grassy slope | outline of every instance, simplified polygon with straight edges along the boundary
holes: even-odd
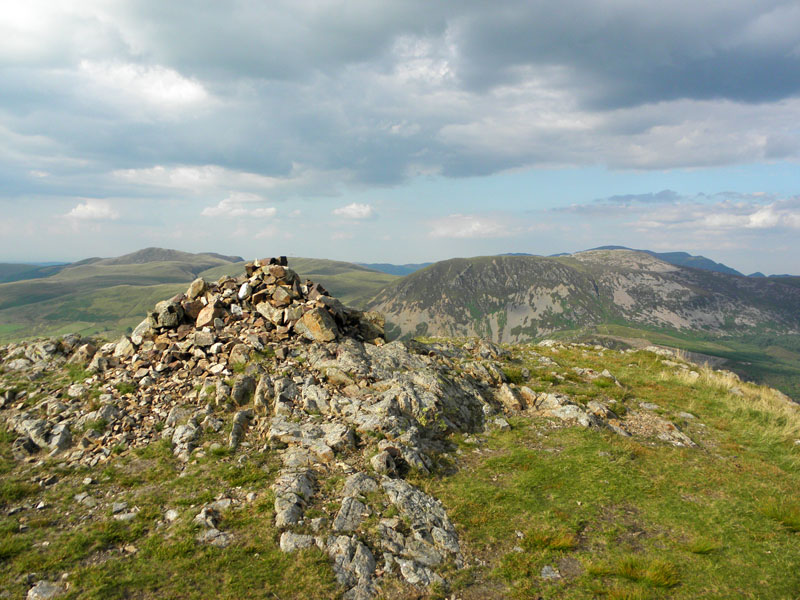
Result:
[[[771,334],[723,337],[713,337],[694,332],[682,332],[651,329],[647,330],[627,326],[606,324],[588,329],[563,331],[553,336],[561,339],[588,340],[608,337],[631,341],[646,340],[652,343],[710,355],[726,359],[725,368],[732,370],[747,378],[779,389],[796,400],[800,398],[800,336]]]
[[[658,412],[676,423],[701,446],[697,449],[681,448],[584,429],[556,427],[546,419],[520,417],[512,421],[513,430],[460,439],[459,472],[429,483],[427,487],[445,501],[475,559],[485,562],[462,573],[458,597],[468,598],[796,598],[800,593],[800,505],[796,493],[800,480],[800,447],[793,443],[800,435],[798,406],[788,406],[768,392],[708,371],[692,385],[650,353],[630,353],[540,350],[558,363],[558,367],[538,367],[529,349],[516,348],[517,369],[526,365],[534,374],[526,383],[535,389],[565,392],[577,398],[612,397],[626,410],[636,410],[641,400],[659,404]],[[624,385],[622,389],[581,381],[568,371],[573,366],[610,369]],[[546,564],[560,571],[562,579],[550,582],[540,576]],[[734,385],[744,388],[744,398],[730,393]],[[551,375],[552,371],[566,377],[563,383]],[[697,418],[690,419],[680,416],[686,410]]]
[[[451,574],[455,597],[464,599],[537,598],[563,599],[748,598],[796,598],[800,592],[800,503],[795,492],[800,485],[799,408],[785,404],[769,391],[707,370],[693,383],[653,354],[515,346],[504,369],[511,378],[536,390],[567,393],[581,403],[593,398],[614,399],[619,413],[638,411],[640,401],[657,403],[661,415],[679,424],[699,448],[676,448],[653,439],[623,438],[609,432],[571,427],[544,418],[521,415],[511,418],[511,431],[492,430],[478,436],[453,436],[458,451],[439,457],[439,475],[413,480],[443,500],[459,532],[469,567]],[[124,451],[107,464],[68,472],[52,459],[38,464],[16,463],[9,457],[13,434],[0,430],[0,587],[14,597],[24,597],[27,572],[54,578],[67,571],[72,588],[66,598],[338,598],[327,559],[315,550],[285,556],[278,549],[270,486],[280,466],[272,451],[231,454],[211,451],[189,463],[183,475],[166,442],[157,442],[139,452]],[[256,499],[224,515],[223,528],[235,535],[235,543],[225,550],[196,544],[193,515],[221,489],[256,492]],[[623,386],[583,380],[570,372],[573,366],[610,369]],[[114,521],[109,505],[121,499],[140,509],[134,521]],[[72,497],[83,490],[102,502],[93,514]],[[159,524],[166,509],[175,507],[181,515],[173,525]],[[556,568],[563,578],[551,582],[540,577],[543,566]],[[34,480],[56,473],[56,484],[39,487]],[[536,353],[550,357],[558,366],[540,366]],[[10,516],[9,509],[23,505],[30,507]],[[203,440],[224,442],[224,433]],[[404,598],[444,597],[422,593]],[[88,475],[97,483],[83,485]]]

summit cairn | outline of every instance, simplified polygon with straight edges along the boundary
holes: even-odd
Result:
[[[224,277],[213,284],[200,279],[193,281],[185,293],[158,303],[131,335],[118,343],[116,354],[130,355],[149,339],[158,342],[190,340],[207,355],[207,347],[215,357],[221,352],[234,362],[246,362],[248,349],[217,346],[217,333],[231,328],[235,334],[248,329],[247,345],[261,351],[267,340],[283,341],[299,335],[310,341],[328,342],[347,337],[376,344],[384,343],[384,319],[379,313],[364,312],[344,306],[321,286],[308,280],[302,282],[297,274],[287,266],[287,258],[283,257],[258,260],[245,264],[245,273],[237,278]]]

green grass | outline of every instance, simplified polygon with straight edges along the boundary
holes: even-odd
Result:
[[[115,385],[118,392],[122,395],[134,393],[138,387],[134,383],[130,382],[121,382]]]
[[[785,408],[767,391],[742,383],[746,397],[731,396],[727,379],[709,374],[691,385],[664,372],[659,358],[647,353],[621,354],[605,351],[603,358],[581,349],[552,350],[534,349],[558,362],[558,368],[546,367],[564,375],[573,366],[610,370],[626,388],[598,388],[592,381],[559,381],[558,389],[582,401],[618,393],[619,405],[634,411],[642,400],[658,403],[667,419],[687,410],[698,417],[685,431],[702,445],[699,449],[676,448],[657,441],[623,438],[611,433],[567,427],[551,428],[546,419],[514,418],[511,431],[491,431],[479,455],[467,447],[458,472],[426,485],[445,503],[464,541],[487,566],[474,573],[468,585],[473,590],[484,590],[486,598],[686,598],[711,597],[794,598],[800,594],[800,547],[796,533],[800,528],[800,506],[795,497],[800,485],[800,450],[792,443],[800,426],[800,412],[794,407]],[[565,559],[579,565],[576,573],[555,582],[539,576],[546,564],[558,569]],[[553,385],[549,380],[536,384],[544,370],[531,361],[531,385],[545,390]],[[514,353],[523,360],[529,354],[523,347]],[[497,593],[498,582],[508,587]]]
[[[259,454],[240,464],[224,453],[214,453],[187,466],[181,477],[177,477],[180,464],[172,455],[169,443],[162,441],[118,458],[93,475],[98,483],[86,487],[81,483],[84,473],[61,472],[61,481],[47,489],[26,482],[31,476],[19,466],[0,480],[0,506],[5,507],[35,496],[46,504],[44,510],[24,513],[28,528],[23,532],[16,517],[0,516],[0,581],[13,597],[25,597],[24,574],[32,572],[57,575],[68,571],[71,588],[64,598],[175,598],[182,599],[227,598],[338,598],[340,593],[325,555],[316,549],[290,555],[281,552],[277,543],[280,532],[274,528],[273,499],[268,489],[275,476],[278,463],[275,456]],[[260,494],[256,502],[246,503],[241,492],[238,508],[224,512],[221,527],[234,535],[234,544],[224,549],[200,544],[194,539],[199,530],[192,520],[204,502],[214,500],[219,490],[254,490]],[[102,502],[124,500],[139,510],[135,519],[124,523],[113,519],[102,503],[93,512],[71,499],[82,490]],[[176,508],[182,516],[172,525],[158,525],[166,508]],[[2,438],[0,444],[5,448],[10,442]]]
[[[760,511],[766,516],[780,523],[788,530],[794,532],[800,532],[800,501],[790,497],[776,498],[771,497],[764,500],[759,507]]]
[[[590,329],[563,331],[554,336],[564,339],[587,340],[606,338],[625,340],[646,340],[653,343],[721,358],[726,361],[725,368],[736,372],[750,380],[777,388],[796,399],[800,399],[800,335],[756,334],[732,336],[711,336],[698,332],[683,332],[648,329],[606,324],[596,326]]]

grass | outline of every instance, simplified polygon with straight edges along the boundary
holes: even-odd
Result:
[[[91,373],[86,370],[84,365],[73,364],[69,364],[65,366],[66,373],[69,380],[74,383],[81,382],[90,377]]]
[[[618,558],[609,563],[589,565],[588,573],[595,576],[622,578],[656,588],[669,588],[677,586],[680,582],[680,577],[676,566],[671,562],[656,558],[646,558],[635,555],[627,555]]]
[[[794,532],[800,532],[800,502],[793,498],[786,497],[778,498],[770,497],[761,502],[759,509],[764,515],[778,522],[788,530]]]
[[[623,353],[604,351],[604,357],[583,348],[546,349],[522,346],[513,348],[514,360],[531,369],[530,387],[567,393],[580,402],[614,396],[618,412],[637,411],[639,402],[656,402],[663,417],[679,422],[678,412],[691,412],[697,419],[685,423],[683,431],[701,445],[698,449],[676,448],[655,440],[623,438],[614,434],[553,425],[548,419],[521,417],[511,419],[511,430],[484,433],[485,445],[463,444],[458,473],[429,482],[428,489],[443,500],[472,556],[487,565],[474,571],[467,585],[469,593],[488,598],[683,598],[714,597],[792,598],[800,596],[800,548],[797,544],[800,516],[796,493],[800,486],[800,450],[793,444],[800,419],[800,409],[769,389],[743,382],[728,374],[701,369],[699,378],[690,381],[679,368],[665,373],[661,358],[645,352]],[[573,366],[612,371],[624,387],[598,388],[592,380],[556,379],[550,372],[565,376]],[[540,576],[547,564],[562,572],[562,579],[548,580]],[[549,356],[558,366],[539,367],[533,352]]]
[[[117,390],[121,395],[130,394],[134,393],[137,389],[137,387],[134,383],[130,382],[120,382],[115,385]]]
[[[286,556],[278,547],[279,532],[274,528],[271,492],[264,493],[275,476],[278,463],[272,455],[256,455],[243,463],[235,462],[225,453],[212,454],[184,467],[173,457],[169,443],[161,441],[115,459],[93,475],[97,483],[85,487],[81,482],[85,473],[64,472],[60,481],[47,489],[28,483],[31,474],[19,466],[0,480],[0,506],[5,507],[36,496],[47,506],[41,511],[21,513],[29,527],[21,532],[17,517],[0,516],[0,581],[12,597],[25,597],[24,574],[32,572],[57,576],[68,571],[71,588],[63,598],[116,599],[139,597],[194,599],[214,597],[259,598],[337,598],[339,593],[326,555],[315,549]],[[236,508],[224,513],[221,527],[234,535],[234,543],[225,549],[199,544],[194,538],[198,531],[192,520],[203,504],[214,499],[220,489],[239,498]],[[137,517],[127,523],[113,519],[109,509],[111,502],[124,500],[138,509]],[[73,495],[85,490],[100,503],[94,511],[73,501]],[[160,521],[166,508],[176,508],[182,516],[167,527]],[[244,490],[260,491],[256,502],[244,502]],[[3,446],[10,442],[0,439]]]

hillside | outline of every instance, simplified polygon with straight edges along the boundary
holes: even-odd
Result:
[[[49,265],[41,265],[14,263],[0,263],[0,284],[28,279],[36,279],[50,276],[55,274],[65,266],[65,264]]]
[[[370,307],[385,313],[403,334],[464,335],[483,335],[498,341],[522,341],[565,329],[610,322],[627,322],[647,326],[718,333],[753,330],[756,326],[778,329],[786,333],[800,333],[800,294],[797,289],[774,280],[753,279],[675,266],[643,253],[621,250],[602,250],[554,258],[519,256],[484,257],[443,261],[407,277],[383,291],[369,302]]]
[[[749,344],[750,356],[758,352],[764,358],[763,347],[759,348],[758,336],[772,335],[776,344],[791,354],[800,350],[796,342],[800,327],[800,289],[776,279],[756,279],[672,265],[650,255],[626,250],[598,250],[557,257],[508,256],[455,259],[438,263],[402,279],[370,300],[368,307],[386,314],[393,335],[482,336],[498,341],[522,342],[561,332],[576,332],[605,325],[624,326],[638,330],[635,336],[653,340],[653,334],[662,333],[683,342],[681,348],[700,339],[732,337]],[[800,360],[785,355],[766,369],[792,386],[793,393],[800,392],[795,375],[800,374]],[[747,369],[749,360],[737,355],[738,366]]]
[[[246,273],[210,284],[195,281],[179,299],[158,303],[131,336],[106,344],[75,336],[0,348],[0,594],[32,598],[353,598],[573,599],[606,598],[793,598],[800,594],[800,502],[800,407],[775,390],[743,382],[730,372],[701,367],[670,351],[653,347],[627,350],[553,341],[499,346],[476,339],[383,342],[378,316],[348,309],[277,261],[245,265]]]

